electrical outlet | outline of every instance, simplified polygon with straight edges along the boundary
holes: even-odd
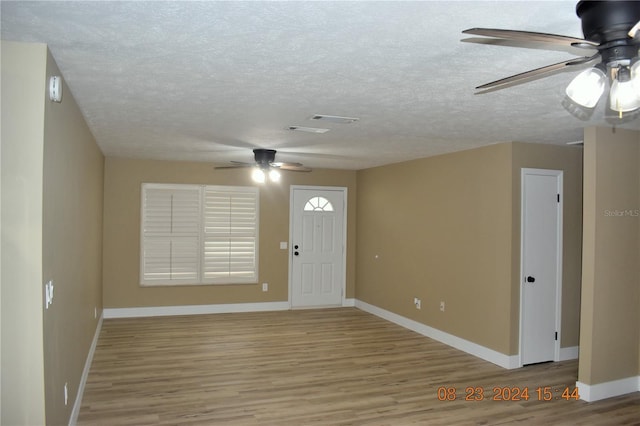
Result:
[[[445,303],[446,302],[442,301],[440,303],[440,311],[444,312],[445,310]]]
[[[417,298],[414,298],[414,304],[416,308],[420,310],[421,308],[421,299]]]
[[[65,383],[64,386],[64,403],[66,407],[68,404],[68,383]]]
[[[268,290],[268,283],[262,283],[262,290],[263,292],[267,292]]]

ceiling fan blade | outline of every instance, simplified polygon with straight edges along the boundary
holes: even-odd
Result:
[[[304,172],[311,172],[312,170],[311,168],[301,165],[296,165],[296,163],[284,163],[278,167],[281,170],[289,171]]]
[[[597,49],[598,45],[590,41],[583,39],[560,35],[544,33],[524,31],[484,28],[470,28],[461,32],[467,34],[479,35],[489,37],[516,40],[528,42],[557,44],[581,48]]]
[[[256,163],[248,163],[235,161],[231,161],[232,164],[228,165],[220,166],[216,166],[215,169],[222,169],[239,168],[254,167]]]
[[[501,79],[476,87],[477,90],[487,89],[505,85],[509,83],[522,82],[538,77],[544,74],[560,70],[570,66],[578,65],[590,62],[590,61],[594,60],[600,56],[598,53],[590,57],[585,57],[577,58],[549,65]]]
[[[634,25],[630,30],[628,33],[629,37],[630,37],[633,39],[640,39],[640,21]]]
[[[552,51],[562,52],[570,55],[579,56],[583,56],[596,49],[594,48],[584,49],[584,47],[578,48],[568,45],[553,44],[534,42],[526,42],[519,40],[484,37],[468,37],[460,40],[461,42],[485,45],[509,47],[513,48]]]
[[[289,166],[302,167],[303,165],[302,163],[292,162],[275,162],[270,164],[272,165],[272,166],[280,168],[283,166]]]

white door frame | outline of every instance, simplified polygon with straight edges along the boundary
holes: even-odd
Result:
[[[558,334],[555,342],[554,353],[554,361],[560,361],[561,327],[562,285],[563,233],[563,170],[558,170],[527,168],[521,168],[521,209],[520,226],[521,230],[520,241],[520,275],[519,290],[520,296],[519,319],[519,349],[518,360],[520,368],[524,365],[522,361],[523,347],[524,343],[523,338],[524,331],[523,322],[523,307],[524,303],[523,292],[523,286],[525,281],[524,260],[524,238],[525,190],[525,175],[538,175],[553,176],[557,178],[557,192],[559,195],[557,221],[557,249],[556,294],[555,321],[556,330]]]
[[[290,207],[288,257],[289,261],[288,274],[288,299],[289,309],[292,309],[293,269],[293,251],[292,247],[293,229],[293,217],[294,213],[293,208],[294,191],[297,189],[304,190],[314,190],[323,191],[327,190],[339,192],[342,192],[343,202],[343,226],[342,233],[343,237],[342,246],[343,248],[342,253],[343,271],[341,279],[341,304],[345,307],[346,295],[346,275],[347,265],[346,261],[347,227],[347,195],[348,187],[326,186],[317,186],[295,185],[290,185]]]

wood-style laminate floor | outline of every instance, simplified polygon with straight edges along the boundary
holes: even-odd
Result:
[[[506,370],[354,308],[105,320],[86,386],[78,423],[84,425],[405,425],[519,424],[524,425],[609,425],[640,424],[640,392],[591,403],[560,398],[563,388],[573,390],[577,376],[577,361],[541,364],[514,370]],[[512,400],[526,388],[530,400]],[[438,396],[453,398],[451,387],[456,389],[455,400],[439,400]],[[467,395],[480,400],[482,390],[484,398],[480,401],[465,401]],[[551,391],[552,401],[538,400],[549,396],[544,387]],[[495,394],[509,400],[493,401]]]

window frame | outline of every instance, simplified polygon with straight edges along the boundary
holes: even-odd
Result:
[[[259,188],[254,186],[233,186],[190,184],[156,183],[142,183],[140,194],[140,233],[139,284],[143,287],[156,287],[200,285],[256,284],[259,280],[259,246],[260,198]],[[163,239],[181,238],[183,235],[174,235],[169,233],[165,235],[153,235],[145,234],[145,228],[147,212],[145,198],[149,189],[156,189],[172,191],[189,190],[198,189],[199,207],[197,229],[197,273],[195,279],[152,279],[148,277],[149,271],[144,269],[146,264],[145,254],[145,237]],[[205,204],[207,191],[211,191],[226,195],[236,193],[249,193],[255,202],[253,236],[242,236],[254,240],[253,251],[253,270],[251,276],[230,277],[233,272],[229,267],[227,276],[205,279],[205,244],[212,237],[205,232]],[[231,230],[228,237],[231,242],[233,237]]]
[[[322,196],[313,196],[304,204],[303,211],[308,212],[334,212],[333,204],[326,198]],[[324,203],[321,206],[320,203]]]

